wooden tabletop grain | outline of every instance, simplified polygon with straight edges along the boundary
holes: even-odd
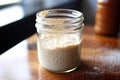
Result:
[[[36,34],[33,35],[29,38],[23,41],[12,48],[4,53],[5,54],[0,55],[0,80],[120,80],[120,38],[118,37],[113,37],[98,35],[95,34],[92,26],[85,26],[83,33],[83,34],[82,52],[80,58],[81,58],[80,62],[81,62],[80,66],[74,71],[69,73],[61,74],[57,73],[53,73],[45,70],[45,69],[41,67],[38,61],[36,43]]]

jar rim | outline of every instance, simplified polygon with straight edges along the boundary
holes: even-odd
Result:
[[[36,18],[37,16],[36,21],[38,23],[42,23],[40,22],[44,23],[51,22],[49,23],[55,24],[59,24],[61,20],[62,21],[65,21],[65,24],[69,23],[73,23],[80,22],[82,23],[84,19],[83,14],[82,12],[76,10],[70,9],[47,9],[49,10],[44,10],[40,11],[36,14]]]
[[[44,16],[40,16],[42,15],[40,13],[48,11],[50,12],[51,11],[64,11],[75,12],[71,14],[75,15],[76,16],[72,18],[79,18],[83,16],[83,13],[79,11],[71,9],[45,9],[47,10],[42,10],[37,13],[37,16],[41,18],[48,18]],[[60,13],[60,15],[61,15],[61,14]]]
[[[56,32],[69,32],[74,31],[72,32],[82,29],[84,25],[83,23],[84,17],[83,18],[83,13],[79,11],[71,9],[49,9],[47,10],[43,10],[38,12],[36,15],[36,20],[37,24],[36,22],[36,27],[38,31],[45,31]],[[66,31],[58,30],[60,31],[55,31],[54,28],[53,31],[51,30],[53,29],[49,29],[49,28],[53,28],[55,27],[54,26],[64,26],[64,30]],[[46,16],[46,11],[51,11],[49,12],[51,13],[47,12],[49,14],[47,15]],[[44,13],[44,11],[45,11],[45,16],[44,14],[40,14],[41,13],[43,12]],[[54,27],[50,27],[48,26],[52,26]],[[75,27],[70,27],[73,26]],[[62,21],[64,22],[61,22]]]

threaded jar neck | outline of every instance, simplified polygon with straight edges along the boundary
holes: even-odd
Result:
[[[74,30],[75,30],[79,29],[83,27],[83,22],[84,18],[82,13],[76,10],[66,9],[50,9],[48,10],[44,10],[37,13],[36,18],[36,23],[37,21],[36,26],[37,28],[41,29],[45,28],[43,29],[48,29],[52,30],[54,26],[54,28],[58,28],[55,30],[59,29],[59,31],[62,31],[63,29],[63,27],[65,31]],[[51,27],[49,26],[53,26]],[[60,30],[61,28],[62,30]]]

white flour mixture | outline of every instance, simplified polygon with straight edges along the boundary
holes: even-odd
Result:
[[[80,61],[79,55],[80,55],[81,40],[78,39],[80,38],[76,35],[72,34],[61,36],[59,34],[59,38],[55,38],[57,37],[53,35],[48,35],[42,34],[40,38],[38,40],[38,56],[41,66],[43,66],[45,69],[56,72],[64,72],[68,70],[74,69],[75,68],[79,65]]]

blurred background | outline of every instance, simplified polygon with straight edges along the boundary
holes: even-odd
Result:
[[[1,36],[0,43],[0,53],[4,52],[5,51],[18,43],[36,33],[35,23],[36,15],[37,12],[45,9],[56,8],[62,8],[78,10],[84,14],[85,21],[84,19],[84,24],[92,27],[96,27],[94,29],[95,33],[105,35],[118,35],[120,36],[120,7],[119,9],[120,5],[119,0],[0,0],[0,38]],[[119,34],[118,33],[119,31]]]
[[[21,19],[25,17],[35,13],[40,10],[50,8],[66,8],[78,10],[84,13],[85,20],[85,24],[88,24],[93,25],[95,20],[95,16],[96,6],[97,0],[0,0],[0,27],[2,27],[3,26],[11,23]]]
[[[96,7],[97,0],[0,0],[0,38],[1,36],[0,43],[0,54],[9,49],[20,42],[29,37],[35,33],[36,33],[35,23],[36,13],[41,10],[53,8],[64,8],[77,10],[82,12],[84,15],[85,20],[84,21],[85,25],[94,25],[95,21]]]

